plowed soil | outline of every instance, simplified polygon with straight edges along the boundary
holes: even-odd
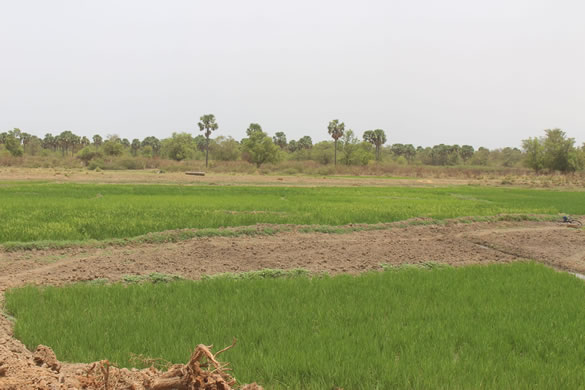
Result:
[[[444,225],[411,226],[404,228],[397,227],[381,230],[334,234],[287,232],[272,236],[199,238],[177,243],[136,245],[124,247],[11,252],[0,252],[0,298],[6,289],[27,284],[56,285],[105,278],[115,282],[127,275],[144,275],[156,272],[179,275],[189,279],[199,279],[202,275],[224,272],[239,272],[271,268],[287,269],[304,268],[314,272],[353,273],[381,269],[381,264],[395,265],[434,262],[459,266],[471,264],[504,263],[521,260],[534,260],[565,271],[585,274],[585,231],[550,222],[517,222],[461,223],[454,222]],[[0,315],[0,389],[17,388],[63,389],[81,387],[80,379],[92,365],[50,362],[51,358],[40,359],[11,336],[11,321]],[[139,383],[145,372],[125,370],[127,382],[120,382],[119,388],[124,388],[121,383]]]

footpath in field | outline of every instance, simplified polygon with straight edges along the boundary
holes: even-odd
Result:
[[[224,272],[241,272],[267,268],[280,269],[304,268],[312,272],[353,273],[381,269],[382,264],[391,265],[432,262],[460,265],[534,260],[562,270],[585,274],[585,231],[550,222],[491,222],[487,223],[449,223],[445,225],[412,226],[404,228],[336,234],[286,232],[271,236],[255,236],[199,238],[177,243],[135,245],[126,247],[90,248],[76,248],[44,251],[0,252],[0,261],[3,271],[0,277],[0,294],[7,289],[27,284],[56,285],[100,279],[118,281],[129,275],[147,275],[155,272],[178,275],[191,279],[197,279],[203,275]],[[12,337],[10,321],[1,316],[0,323],[0,388],[27,388],[25,384],[42,381],[44,388],[70,388],[79,386],[79,375],[87,371],[92,365],[51,362],[40,368],[35,361],[35,355]],[[59,374],[50,368],[59,363]],[[131,371],[123,371],[129,377],[137,375]]]

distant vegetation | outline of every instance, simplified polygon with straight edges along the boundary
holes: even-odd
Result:
[[[493,216],[499,214],[543,214],[556,215],[560,213],[585,215],[583,192],[578,192],[463,186],[439,188],[393,187],[276,187],[208,186],[86,184],[0,183],[0,242],[16,241],[25,242],[44,240],[78,240],[123,238],[172,229],[191,228],[216,228],[230,226],[247,226],[259,223],[327,225],[334,226],[352,223],[381,223],[398,221],[416,217],[441,219],[468,216]]]
[[[179,363],[187,361],[193,346],[199,343],[213,344],[217,349],[230,344],[235,336],[238,345],[221,356],[234,368],[234,376],[243,382],[256,381],[270,389],[404,389],[408,388],[505,389],[546,389],[581,388],[585,382],[583,328],[585,321],[585,289],[582,281],[571,275],[532,263],[448,268],[429,265],[430,270],[411,267],[357,276],[342,275],[333,277],[266,279],[253,278],[241,280],[215,278],[198,282],[187,281],[122,285],[79,284],[62,287],[26,287],[6,292],[6,310],[16,317],[15,334],[31,350],[39,344],[50,345],[61,360],[88,362],[106,359],[128,368],[137,362],[131,360],[132,353]],[[152,281],[164,281],[160,276]]]
[[[267,163],[276,164],[291,161],[305,161],[321,165],[366,166],[381,164],[390,164],[394,166],[451,166],[517,168],[527,167],[537,172],[573,172],[585,169],[585,145],[579,146],[560,129],[545,130],[545,137],[523,140],[522,149],[511,147],[490,150],[481,146],[477,149],[469,145],[436,145],[432,147],[422,147],[409,144],[389,143],[391,136],[382,129],[365,130],[361,138],[352,130],[345,128],[345,124],[335,119],[322,132],[328,131],[332,140],[314,143],[310,136],[304,136],[297,140],[289,140],[284,132],[278,131],[271,138],[258,123],[251,123],[246,130],[246,137],[239,141],[229,137],[219,136],[211,139],[212,132],[219,130],[219,125],[212,114],[202,116],[198,126],[203,134],[173,133],[170,138],[160,139],[152,136],[130,140],[113,134],[105,138],[98,134],[90,138],[77,135],[70,131],[64,131],[57,135],[46,134],[43,138],[15,129],[0,134],[0,165],[51,166],[70,166],[74,157],[75,164],[92,169],[142,169],[155,166],[160,168],[162,160],[185,161],[204,161],[207,168],[209,158],[213,161],[244,161],[259,167]],[[27,163],[27,158],[37,156],[33,163]]]

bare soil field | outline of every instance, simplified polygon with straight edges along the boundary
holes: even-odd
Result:
[[[255,185],[278,186],[416,186],[431,186],[464,185],[474,184],[479,185],[501,185],[502,178],[483,179],[431,178],[412,178],[371,177],[365,176],[357,177],[337,176],[277,175],[208,173],[204,176],[195,176],[187,175],[183,172],[170,172],[162,173],[158,170],[92,171],[80,169],[27,168],[9,167],[0,169],[0,181],[23,181],[34,180],[58,182],[98,183],[171,184],[216,185]]]
[[[177,243],[135,245],[126,247],[78,248],[36,251],[0,252],[0,300],[5,289],[30,284],[55,285],[104,279],[117,282],[127,275],[147,275],[154,272],[178,275],[188,279],[197,279],[206,274],[259,270],[264,268],[285,269],[303,268],[313,272],[344,273],[358,273],[388,266],[434,262],[457,266],[528,260],[538,261],[560,270],[585,274],[585,230],[569,228],[565,225],[551,222],[498,222],[466,223],[450,222],[444,225],[398,226],[383,230],[365,231],[341,234],[287,232],[269,236],[255,236],[198,238]],[[110,388],[163,389],[160,379],[173,377],[153,369],[135,370],[108,368],[106,363],[78,364],[58,362],[50,349],[42,347],[35,352],[29,351],[17,340],[12,337],[11,321],[0,315],[0,389],[57,389],[80,388],[85,384],[90,388],[103,388],[105,378],[110,378]],[[176,367],[182,376],[191,365]],[[192,388],[230,388],[217,386]]]

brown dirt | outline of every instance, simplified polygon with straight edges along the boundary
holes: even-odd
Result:
[[[337,234],[286,232],[272,236],[199,238],[177,243],[135,245],[127,247],[89,248],[11,252],[0,252],[0,296],[6,289],[27,284],[56,285],[105,278],[112,281],[120,280],[126,275],[145,275],[155,272],[179,275],[189,279],[197,279],[203,275],[224,272],[239,272],[271,268],[285,269],[304,268],[314,272],[353,273],[380,269],[382,264],[394,265],[433,262],[455,265],[504,263],[521,260],[536,260],[558,269],[585,274],[585,230],[569,228],[565,225],[549,222],[491,222],[486,223],[454,223]],[[86,376],[92,365],[60,363],[45,348],[34,354],[12,337],[11,321],[0,315],[0,389],[21,388],[57,389],[80,388],[80,377]],[[143,383],[154,383],[151,379],[164,374],[146,370],[118,370],[112,367],[112,375],[117,375],[119,385],[113,388],[149,388]]]
[[[0,168],[0,181],[23,181],[38,180],[58,182],[95,183],[171,184],[212,185],[292,186],[420,186],[435,186],[481,184],[500,185],[501,179],[489,179],[425,178],[384,178],[367,176],[355,177],[336,176],[282,175],[240,174],[217,173],[209,172],[204,177],[187,175],[183,172],[176,172],[158,173],[159,169],[149,170],[138,170],[104,171],[99,172],[82,169],[25,168],[24,168],[14,167]]]

